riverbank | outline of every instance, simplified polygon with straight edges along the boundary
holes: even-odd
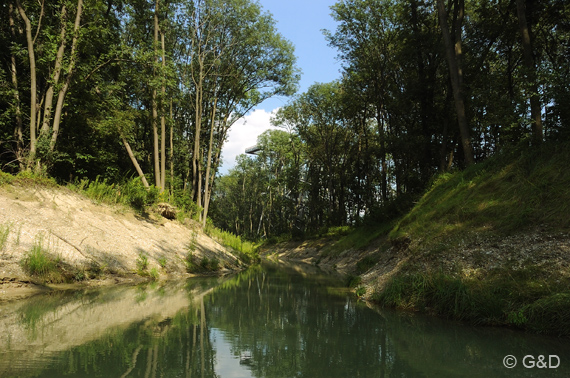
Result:
[[[167,219],[156,212],[136,212],[126,206],[98,203],[65,187],[37,185],[32,182],[25,184],[5,184],[0,187],[0,301],[20,298],[53,288],[109,285],[135,283],[150,280],[161,280],[198,274],[225,274],[243,269],[247,264],[235,253],[204,233],[198,223],[187,219],[183,222]]]
[[[570,197],[570,174],[567,169],[570,153],[568,144],[546,145],[528,152],[511,151],[459,172],[440,175],[410,211],[393,222],[352,229],[343,235],[296,242],[289,242],[262,248],[262,253],[271,258],[300,260],[343,273],[357,294],[366,300],[390,307],[431,314],[481,325],[500,325],[570,338]]]

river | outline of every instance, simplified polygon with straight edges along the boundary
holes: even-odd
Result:
[[[263,265],[230,277],[216,278],[195,278],[177,282],[153,283],[135,287],[122,286],[111,288],[55,292],[19,301],[0,304],[0,377],[209,377],[328,377],[570,377],[570,343],[566,340],[527,334],[509,329],[472,327],[439,319],[368,307],[344,290],[339,279],[309,271],[301,266]],[[510,369],[504,366],[515,362],[516,366]]]

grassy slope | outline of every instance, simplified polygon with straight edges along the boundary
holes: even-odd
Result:
[[[462,172],[440,175],[435,181],[432,187],[390,233],[392,239],[407,237],[414,239],[423,238],[426,247],[432,247],[440,240],[457,239],[467,232],[482,231],[504,235],[538,226],[546,226],[552,229],[567,229],[570,225],[570,173],[569,169],[570,157],[570,143],[556,145],[546,144],[540,149],[519,154],[515,153],[495,157],[484,163],[475,165]]]
[[[549,264],[538,264],[532,254],[537,252],[531,248],[527,260],[515,262],[516,258],[504,257],[503,262],[490,268],[485,254],[473,256],[469,246],[495,246],[505,240],[523,240],[523,246],[529,235],[564,235],[570,227],[570,143],[546,144],[535,150],[524,149],[503,154],[459,172],[440,175],[416,205],[387,232],[384,224],[375,235],[385,239],[381,246],[391,245],[409,258],[403,269],[394,275],[380,292],[374,293],[372,298],[386,306],[411,309],[478,324],[508,325],[543,333],[570,336],[570,273],[566,265],[565,272]],[[335,251],[357,237],[363,230],[356,230],[335,243],[328,251]],[[354,269],[357,274],[373,265],[376,259],[364,257]],[[470,259],[480,263],[475,275],[465,274],[465,261]],[[499,255],[519,252],[501,246],[493,252]],[[456,265],[457,269],[442,269],[443,264]],[[548,261],[550,251],[541,251]],[[382,254],[388,247],[380,247]],[[379,256],[377,251],[369,256]]]

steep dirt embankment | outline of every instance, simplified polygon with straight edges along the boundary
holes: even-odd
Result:
[[[0,225],[2,233],[7,236],[0,253],[0,300],[7,299],[35,292],[44,287],[36,284],[42,280],[28,274],[22,267],[22,262],[34,245],[39,245],[50,255],[56,259],[66,281],[81,281],[93,285],[118,282],[135,282],[145,279],[136,273],[141,271],[137,263],[144,255],[148,261],[146,273],[155,268],[161,278],[186,275],[186,256],[191,249],[195,260],[199,262],[204,257],[218,259],[221,273],[240,269],[243,264],[225,248],[199,230],[199,226],[191,223],[184,225],[177,221],[169,220],[154,214],[141,216],[126,208],[98,204],[65,188],[36,188],[5,185],[0,188]]]

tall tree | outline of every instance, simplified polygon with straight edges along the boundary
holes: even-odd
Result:
[[[469,164],[474,164],[474,159],[471,144],[470,136],[465,107],[463,81],[463,73],[461,65],[462,47],[462,43],[461,32],[463,25],[462,21],[464,16],[464,0],[454,0],[454,17],[453,22],[455,33],[455,43],[452,42],[451,35],[449,29],[445,5],[443,0],[437,0],[437,7],[440,23],[441,30],[445,47],[446,55],[453,92],[457,118],[465,160]]]
[[[526,77],[528,82],[527,84],[530,94],[531,122],[532,127],[533,141],[534,144],[540,144],[543,139],[543,130],[541,114],[541,108],[537,85],[537,77],[531,38],[531,26],[527,19],[527,9],[525,4],[525,0],[516,0],[518,20],[522,46]]]

